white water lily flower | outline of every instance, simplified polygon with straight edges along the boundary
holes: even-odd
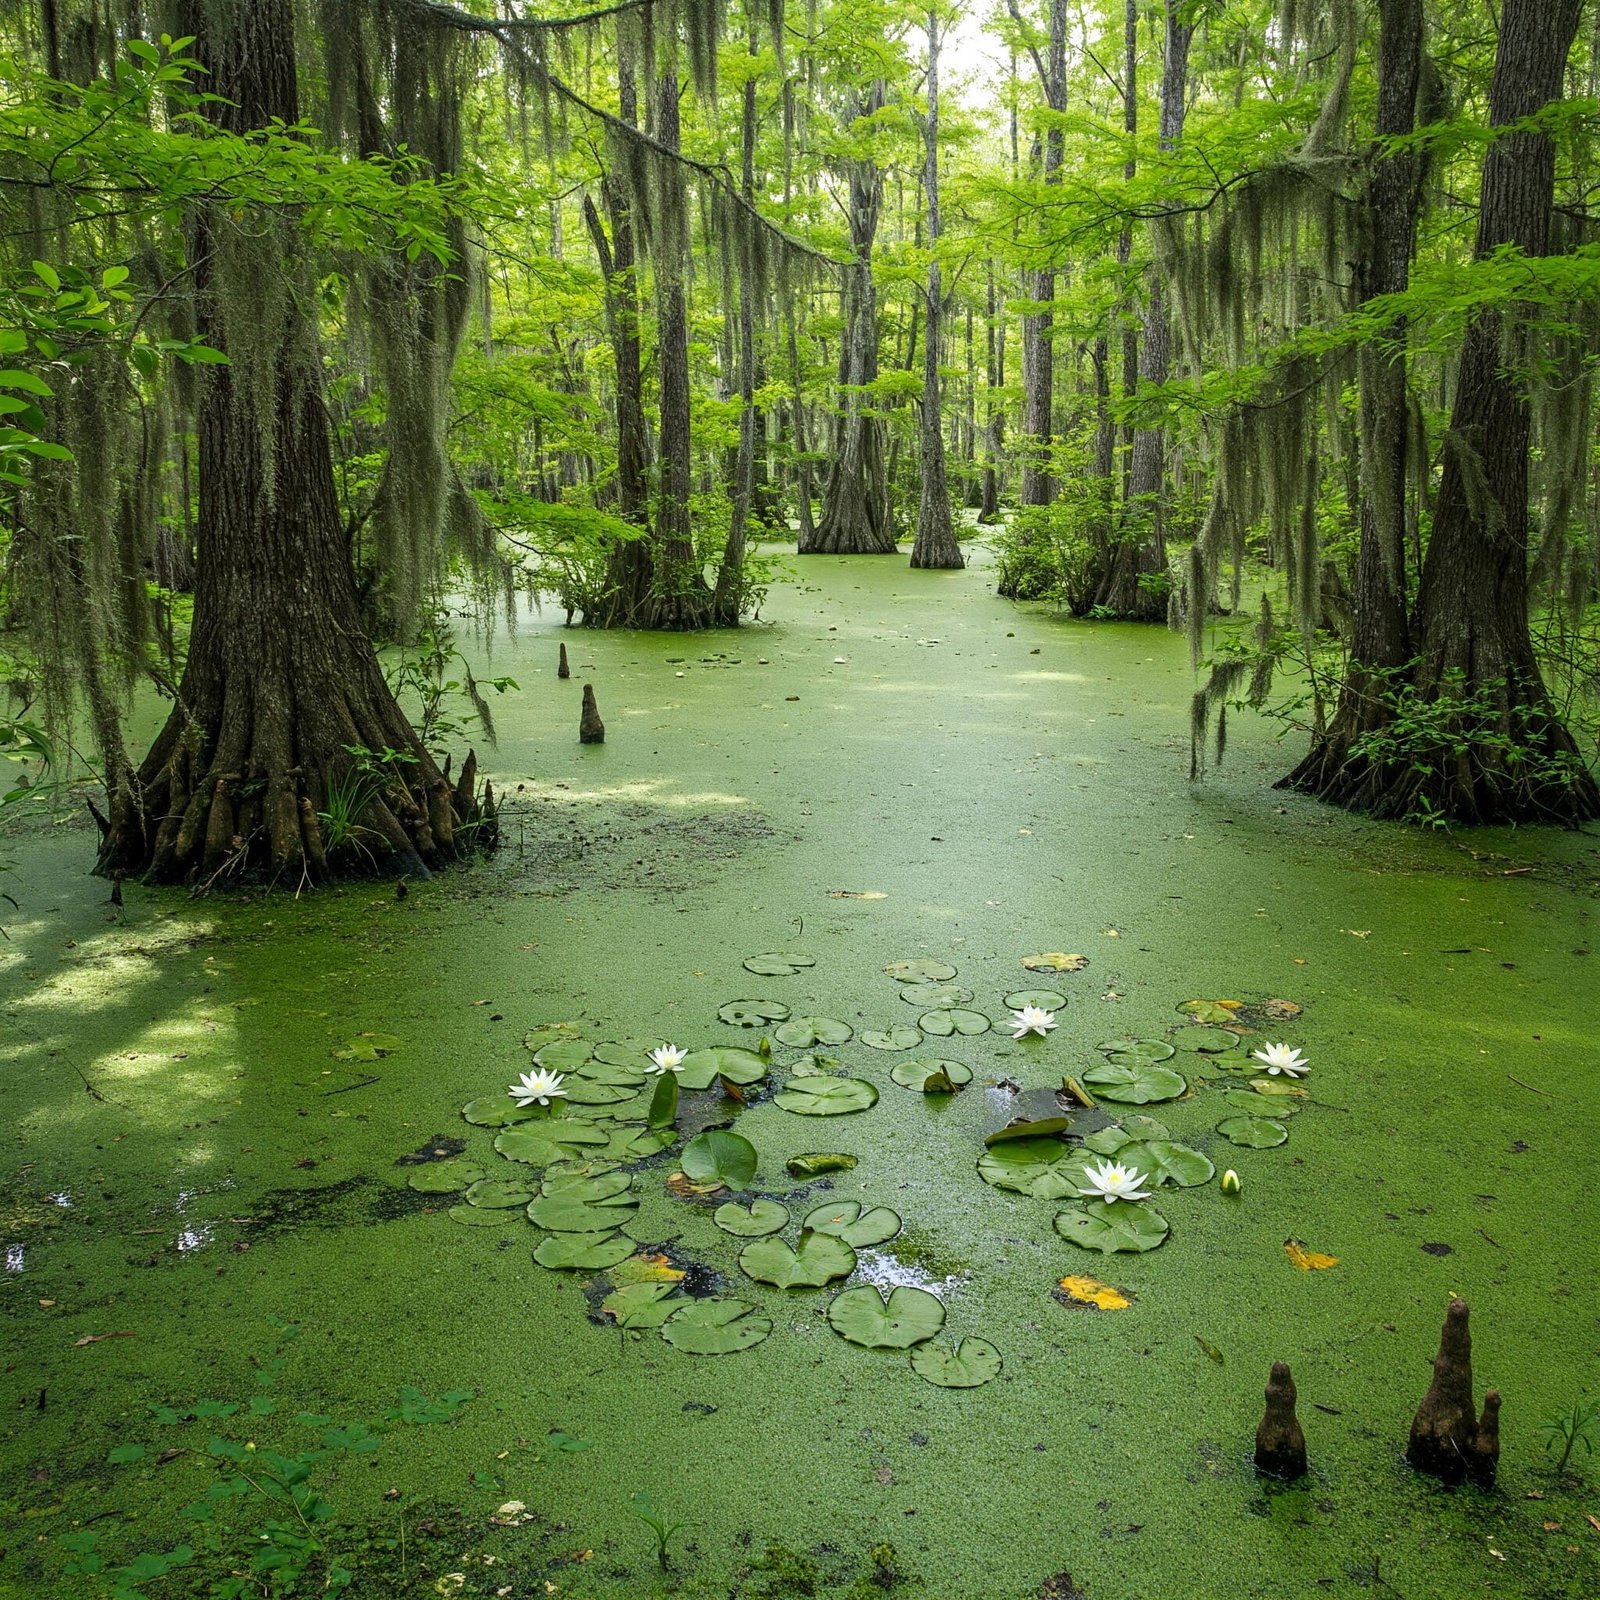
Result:
[[[1149,1191],[1141,1190],[1139,1186],[1146,1181],[1145,1175],[1132,1168],[1107,1160],[1095,1167],[1086,1168],[1085,1174],[1091,1187],[1078,1190],[1080,1195],[1108,1200],[1140,1201],[1151,1197]]]
[[[1299,1049],[1282,1043],[1269,1043],[1264,1049],[1253,1052],[1253,1058],[1264,1063],[1269,1075],[1283,1075],[1294,1078],[1304,1075],[1309,1069],[1309,1062],[1301,1056]]]
[[[649,1057],[657,1073],[679,1072],[687,1056],[687,1051],[669,1043],[650,1051]]]
[[[1012,1013],[1009,1023],[1014,1040],[1020,1040],[1031,1032],[1043,1037],[1057,1026],[1054,1013],[1037,1006],[1030,1005]]]
[[[565,1096],[567,1092],[562,1086],[564,1075],[537,1067],[533,1072],[521,1074],[519,1084],[508,1087],[507,1093],[522,1107],[535,1104],[550,1105],[552,1098]]]

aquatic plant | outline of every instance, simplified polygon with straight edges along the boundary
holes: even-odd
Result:
[[[1574,1400],[1569,1406],[1551,1411],[1539,1422],[1539,1429],[1546,1437],[1546,1450],[1552,1452],[1559,1443],[1561,1451],[1555,1467],[1557,1475],[1565,1471],[1577,1446],[1581,1444],[1586,1454],[1593,1454],[1593,1433],[1600,1418],[1600,1401]]]
[[[534,1071],[519,1075],[519,1084],[508,1087],[507,1092],[521,1108],[535,1104],[548,1107],[554,1097],[565,1097],[569,1092],[563,1087],[564,1075],[537,1066]]]
[[[667,1043],[651,1051],[649,1058],[657,1073],[678,1073],[687,1057],[687,1052],[672,1044]]]
[[[1009,1023],[1014,1040],[1019,1040],[1031,1033],[1044,1037],[1057,1026],[1053,1013],[1036,1005],[1026,1005],[1013,1013]]]
[[[1140,1201],[1150,1199],[1150,1191],[1139,1188],[1146,1180],[1146,1176],[1133,1168],[1111,1161],[1106,1161],[1085,1170],[1088,1187],[1080,1188],[1079,1194],[1087,1197],[1111,1200]]]
[[[1303,1076],[1309,1069],[1309,1062],[1301,1054],[1299,1049],[1283,1043],[1269,1043],[1262,1049],[1252,1052],[1253,1058],[1265,1064],[1268,1074],[1274,1076],[1281,1074],[1290,1077]]]
[[[656,1507],[651,1495],[644,1491],[637,1491],[630,1498],[630,1511],[652,1531],[656,1541],[656,1556],[659,1567],[664,1572],[669,1570],[669,1544],[672,1538],[688,1525],[682,1523],[668,1523],[663,1515]]]

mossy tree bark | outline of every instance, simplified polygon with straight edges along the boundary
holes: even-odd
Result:
[[[1433,814],[1468,823],[1540,819],[1573,822],[1600,815],[1600,791],[1550,700],[1532,646],[1528,623],[1528,518],[1531,410],[1524,378],[1532,337],[1526,326],[1497,312],[1478,315],[1465,334],[1436,507],[1413,619],[1415,663],[1377,705],[1378,730],[1360,752],[1305,765],[1284,782],[1385,815]],[[1490,126],[1502,128],[1531,117],[1561,94],[1565,65],[1582,9],[1581,0],[1505,0],[1490,94]],[[1522,131],[1497,136],[1484,157],[1476,251],[1479,260],[1508,244],[1536,257],[1549,250],[1554,184],[1554,144],[1540,132]]]
[[[909,564],[914,568],[960,568],[966,565],[954,532],[947,479],[945,446],[942,424],[942,385],[941,370],[945,305],[939,256],[941,232],[938,155],[939,109],[939,60],[943,31],[938,13],[930,8],[926,25],[928,38],[927,109],[921,120],[924,143],[924,188],[930,257],[925,295],[924,374],[920,424],[921,488],[917,532]]]
[[[338,510],[321,382],[315,265],[302,254],[291,220],[260,218],[240,222],[214,213],[199,219],[196,252],[201,332],[220,351],[241,352],[260,306],[228,302],[218,283],[230,252],[272,250],[271,270],[288,280],[278,347],[205,372],[198,417],[199,506],[194,622],[177,703],[132,782],[113,792],[98,865],[103,873],[143,874],[158,882],[203,881],[244,871],[317,881],[342,870],[418,873],[458,852],[463,824],[478,821],[470,768],[454,794],[394,700],[362,623],[349,551]],[[219,126],[239,133],[299,117],[293,0],[190,0],[184,18],[218,100],[207,111]],[[318,815],[340,789],[360,801],[348,818],[347,855],[331,850]],[[362,768],[349,746],[375,752]]]
[[[798,554],[885,554],[896,550],[885,471],[883,420],[872,397],[864,391],[878,378],[877,298],[872,273],[872,254],[881,211],[884,176],[871,157],[857,156],[847,160],[848,218],[853,256],[844,283],[845,328],[841,346],[839,379],[843,410],[835,431],[835,447],[824,494],[821,521],[808,538],[802,528]],[[853,124],[877,114],[884,104],[884,84],[880,81],[853,97],[848,121]]]

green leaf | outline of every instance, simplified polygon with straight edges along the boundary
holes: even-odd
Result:
[[[995,1187],[1041,1199],[1073,1198],[1086,1183],[1084,1172],[1087,1157],[1083,1152],[1054,1138],[1021,1138],[988,1148],[977,1163],[978,1174]]]
[[[856,1255],[850,1245],[838,1237],[802,1230],[798,1245],[792,1248],[786,1241],[774,1235],[754,1240],[740,1252],[739,1263],[741,1270],[756,1281],[786,1289],[816,1287],[848,1276],[856,1267]]]
[[[131,1464],[144,1458],[147,1452],[145,1445],[134,1443],[129,1443],[114,1447],[107,1455],[107,1464],[118,1465]]]
[[[715,1297],[687,1302],[662,1325],[662,1337],[668,1344],[687,1354],[704,1356],[723,1355],[746,1350],[765,1340],[772,1330],[772,1321],[748,1302],[726,1297]]]
[[[766,1076],[769,1069],[769,1062],[757,1052],[737,1047],[716,1047],[693,1051],[686,1058],[677,1076],[681,1088],[688,1090],[702,1090],[708,1088],[720,1077],[741,1085],[756,1083]]]
[[[483,1179],[472,1184],[467,1191],[465,1198],[468,1204],[487,1209],[502,1209],[526,1207],[534,1197],[528,1182],[513,1179]]]
[[[838,1046],[848,1042],[853,1037],[853,1030],[842,1021],[822,1016],[810,1015],[789,1019],[775,1028],[775,1037],[782,1044],[793,1048],[810,1049],[818,1045]]]
[[[642,1086],[650,1075],[642,1058],[637,1064],[601,1059],[597,1051],[594,1058],[569,1070],[574,1080],[612,1087],[621,1087],[633,1090]],[[567,1086],[570,1092],[573,1085],[570,1081]]]
[[[543,1046],[536,1051],[533,1058],[536,1064],[550,1071],[565,1072],[575,1071],[589,1062],[593,1053],[593,1046],[585,1040],[561,1039]]]
[[[840,1078],[820,1075],[793,1079],[772,1098],[780,1108],[798,1115],[815,1116],[836,1116],[866,1111],[878,1102],[878,1090],[870,1082],[856,1078]]]
[[[938,1298],[924,1290],[907,1286],[895,1287],[886,1299],[875,1286],[865,1285],[842,1291],[829,1306],[828,1319],[835,1332],[850,1342],[871,1349],[908,1349],[936,1336],[944,1326],[945,1308]]]
[[[1083,1148],[1102,1155],[1115,1155],[1130,1144],[1140,1141],[1171,1139],[1170,1132],[1166,1125],[1151,1117],[1135,1114],[1124,1118],[1122,1123],[1097,1130],[1083,1140]]]
[[[1241,1042],[1239,1036],[1219,1027],[1193,1026],[1178,1029],[1171,1037],[1172,1044],[1178,1050],[1215,1055],[1237,1050]]]
[[[592,1124],[565,1117],[544,1118],[532,1124],[509,1129],[500,1133],[494,1141],[495,1149],[509,1159],[533,1165],[547,1165],[571,1157],[578,1149],[606,1144],[608,1135]]]
[[[527,1206],[527,1218],[536,1225],[552,1233],[588,1234],[618,1229],[631,1220],[638,1207],[638,1199],[630,1193],[591,1203],[570,1195],[541,1195]]]
[[[476,1207],[466,1202],[449,1207],[445,1214],[451,1221],[469,1227],[491,1227],[504,1226],[518,1219],[515,1210]]]
[[[1055,1219],[1056,1232],[1079,1247],[1104,1253],[1148,1251],[1161,1245],[1171,1228],[1166,1219],[1146,1202],[1110,1201],[1087,1201],[1081,1206],[1059,1213]]]
[[[1163,1041],[1147,1040],[1122,1041],[1114,1048],[1108,1051],[1108,1059],[1112,1064],[1128,1066],[1159,1063],[1171,1059],[1175,1052],[1173,1046]]]
[[[952,1349],[941,1341],[933,1340],[916,1346],[910,1353],[910,1365],[919,1377],[936,1386],[948,1388],[975,1388],[988,1382],[1000,1373],[1002,1363],[1000,1353],[992,1343],[981,1338],[967,1336]]]
[[[888,964],[882,970],[893,978],[908,982],[928,981],[938,983],[956,978],[957,970],[953,965],[933,958],[915,958]]]
[[[653,1130],[623,1127],[613,1130],[600,1154],[608,1161],[635,1161],[647,1159],[669,1148],[677,1140],[673,1130]]]
[[[448,1160],[422,1165],[413,1170],[407,1181],[410,1188],[421,1193],[432,1194],[454,1193],[467,1188],[485,1177],[483,1168],[474,1162],[462,1160]]]
[[[901,1230],[902,1218],[888,1207],[878,1206],[864,1211],[860,1202],[852,1199],[815,1207],[803,1220],[803,1229],[841,1239],[854,1248],[862,1249],[883,1243],[895,1237]]]
[[[638,1092],[638,1085],[624,1085],[600,1082],[573,1074],[566,1078],[563,1098],[570,1106],[605,1107],[621,1105],[633,1099]]]
[[[697,1135],[686,1144],[681,1156],[681,1167],[686,1176],[696,1183],[720,1184],[736,1190],[746,1188],[754,1177],[758,1163],[757,1151],[749,1141],[736,1134],[721,1130],[712,1130]]]
[[[918,1024],[923,1033],[935,1037],[949,1037],[954,1035],[975,1036],[989,1031],[991,1022],[987,1015],[964,1007],[930,1011],[919,1017]]]
[[[648,1126],[653,1129],[670,1129],[675,1125],[681,1092],[677,1073],[668,1071],[661,1074],[650,1099],[647,1120]]]
[[[633,1181],[631,1175],[604,1161],[572,1162],[546,1173],[540,1185],[541,1195],[575,1200],[591,1204],[600,1204],[629,1192]]]
[[[61,286],[61,279],[55,268],[48,263],[35,259],[31,264],[35,276],[48,287],[53,290],[59,290]]]
[[[1012,1010],[1020,1010],[1030,1006],[1036,1007],[1052,1012],[1058,1011],[1067,1005],[1067,997],[1056,991],[1044,989],[1017,990],[1005,996],[1003,1002],[1006,1007]]]
[[[1272,1097],[1248,1088],[1225,1090],[1221,1096],[1222,1102],[1232,1110],[1254,1117],[1269,1117],[1281,1120],[1297,1113],[1302,1108],[1294,1099],[1287,1097]]]
[[[1234,1144],[1243,1147],[1260,1149],[1271,1148],[1286,1142],[1289,1131],[1283,1123],[1259,1116],[1238,1116],[1229,1118],[1218,1124],[1217,1131]]]
[[[463,1107],[462,1116],[472,1125],[490,1127],[504,1127],[527,1121],[542,1113],[542,1109],[534,1106],[519,1106],[507,1095],[478,1097]]]
[[[670,1299],[678,1286],[674,1282],[639,1282],[615,1289],[601,1302],[601,1312],[623,1328],[639,1329],[660,1326],[679,1309],[682,1302]]]
[[[921,1035],[915,1028],[898,1026],[883,1030],[866,1030],[860,1036],[860,1042],[864,1045],[880,1051],[898,1051],[912,1048],[921,1042]]]
[[[971,1082],[973,1074],[970,1068],[959,1062],[941,1058],[922,1057],[896,1063],[890,1073],[891,1080],[902,1087],[926,1092],[930,1078],[943,1077],[956,1089]],[[940,1092],[951,1092],[941,1087]]]
[[[721,1005],[717,1014],[724,1023],[743,1028],[764,1027],[772,1023],[780,1022],[789,1017],[790,1009],[785,1003],[769,1000],[737,1000]]]
[[[985,1147],[991,1149],[1009,1142],[1040,1138],[1052,1139],[1072,1128],[1073,1119],[1070,1115],[1015,1121],[987,1135],[984,1141]]]
[[[623,1235],[597,1231],[590,1233],[555,1233],[544,1239],[533,1253],[534,1260],[551,1270],[602,1270],[616,1265],[633,1253],[633,1243]]]
[[[789,1212],[785,1206],[773,1200],[762,1198],[754,1201],[747,1207],[736,1202],[729,1202],[719,1207],[713,1215],[713,1222],[724,1231],[736,1237],[756,1238],[782,1231],[789,1221]]]
[[[944,984],[922,983],[903,988],[900,992],[901,1000],[925,1010],[961,1008],[974,998],[972,990],[956,984]]]
[[[829,1173],[853,1170],[859,1164],[856,1155],[840,1152],[812,1152],[798,1155],[786,1161],[786,1168],[790,1175],[804,1182]]]
[[[786,953],[770,953],[746,958],[742,964],[747,971],[759,976],[790,976],[816,965],[815,957],[806,954]]]
[[[1146,1104],[1175,1099],[1187,1090],[1187,1082],[1179,1073],[1169,1068],[1138,1060],[1112,1061],[1086,1071],[1083,1076],[1084,1083],[1093,1087],[1099,1098],[1123,1103]]]
[[[55,442],[39,440],[28,440],[20,446],[27,453],[41,459],[71,462],[74,458],[72,452],[65,446]]]
[[[1163,1140],[1150,1140],[1128,1144],[1117,1153],[1117,1160],[1138,1170],[1151,1182],[1186,1187],[1207,1183],[1216,1172],[1213,1163],[1203,1154],[1185,1145]]]

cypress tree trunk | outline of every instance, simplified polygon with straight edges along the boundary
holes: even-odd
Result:
[[[601,611],[591,620],[603,627],[634,627],[643,613],[650,593],[653,565],[649,529],[647,483],[649,445],[645,418],[637,278],[638,259],[632,211],[623,181],[613,172],[602,178],[601,193],[611,231],[609,241],[591,198],[585,196],[584,213],[605,284],[605,316],[615,358],[618,513],[622,520],[640,528],[647,536],[615,543],[608,556],[606,595]],[[625,29],[618,44],[619,115],[631,125],[637,121],[637,90],[632,55]]]
[[[1409,411],[1404,323],[1396,321],[1384,331],[1384,345],[1368,344],[1359,353],[1361,456],[1360,468],[1361,528],[1351,620],[1351,660],[1333,720],[1285,783],[1357,809],[1381,801],[1386,784],[1383,766],[1352,753],[1352,746],[1389,717],[1384,691],[1392,691],[1411,654],[1405,572],[1406,493]],[[1404,149],[1374,157],[1362,207],[1366,247],[1355,267],[1361,300],[1406,289],[1416,224],[1417,186],[1414,156]],[[1410,133],[1414,125],[1423,40],[1422,0],[1382,0],[1376,133],[1380,140]]]
[[[1165,571],[1165,455],[1162,429],[1137,429],[1133,436],[1127,493],[1118,538],[1109,552],[1109,566],[1101,574],[1094,603],[1106,614],[1131,620],[1156,621],[1165,618],[1166,598],[1162,585],[1149,581]],[[1172,150],[1181,134],[1186,110],[1188,59],[1195,24],[1177,21],[1173,0],[1166,7],[1159,138],[1162,151]],[[1151,264],[1136,378],[1143,383],[1164,384],[1169,376],[1171,335],[1158,261]],[[1158,244],[1164,244],[1165,222],[1152,224]]]
[[[941,422],[942,400],[941,366],[944,305],[938,249],[941,229],[938,182],[939,53],[941,43],[937,11],[929,11],[927,23],[928,42],[927,111],[922,120],[925,150],[925,188],[930,256],[926,294],[926,324],[924,336],[924,376],[920,424],[921,491],[917,532],[910,563],[913,568],[961,568],[965,563],[954,533],[946,474],[945,444]]]
[[[1531,409],[1520,369],[1529,354],[1529,332],[1498,313],[1484,313],[1471,322],[1465,336],[1431,537],[1424,557],[1414,624],[1416,659],[1398,719],[1379,731],[1393,753],[1369,755],[1383,771],[1351,794],[1380,815],[1427,813],[1470,823],[1545,819],[1572,822],[1600,815],[1600,792],[1549,700],[1533,650],[1528,626],[1527,543]],[[1490,125],[1497,129],[1531,116],[1561,94],[1565,63],[1579,21],[1582,0],[1505,0],[1490,95]],[[1484,157],[1476,251],[1478,259],[1509,243],[1534,256],[1549,251],[1555,156],[1549,137],[1531,131],[1498,136]]]
[[[178,702],[140,768],[133,791],[114,794],[98,868],[173,882],[260,871],[301,882],[348,870],[419,874],[459,852],[458,829],[481,816],[472,794],[471,761],[455,794],[395,703],[363,627],[349,551],[338,512],[321,378],[315,264],[304,257],[291,220],[206,214],[199,220],[195,251],[200,330],[236,364],[205,369],[198,418],[199,509],[194,621]],[[206,112],[220,127],[240,133],[299,118],[293,0],[209,0],[184,6],[186,27],[218,100]],[[275,345],[259,352],[251,344],[266,310],[224,286],[275,280]],[[352,831],[341,835],[317,818],[348,806]],[[492,796],[482,812],[492,836]]]
[[[997,400],[997,393],[1004,385],[1004,331],[1000,324],[997,302],[996,274],[991,260],[987,272],[985,323],[986,360],[986,431],[979,522],[986,525],[998,522],[1000,461],[1004,443],[1004,407]]]
[[[1045,507],[1054,501],[1057,487],[1050,468],[1053,440],[1054,372],[1053,314],[1050,307],[1055,295],[1055,273],[1045,266],[1026,274],[1027,296],[1039,308],[1023,315],[1021,341],[1023,402],[1019,448],[1022,462],[1021,502],[1024,507]],[[1050,0],[1049,33],[1045,58],[1033,55],[1041,93],[1048,111],[1059,113],[1066,111],[1067,0]],[[1015,563],[998,581],[998,592],[1014,599],[1038,598],[1046,589],[1044,565],[1025,559]],[[1051,126],[1034,149],[1043,183],[1058,184],[1064,156],[1064,130]],[[1008,0],[1012,19],[1022,22],[1014,0]]]
[[[849,223],[853,255],[844,286],[845,318],[839,369],[843,410],[824,494],[821,521],[809,535],[803,524],[797,553],[866,554],[893,553],[897,546],[890,513],[884,458],[884,423],[873,398],[858,391],[878,377],[878,338],[876,293],[870,263],[882,207],[882,171],[868,158],[848,162]],[[849,123],[873,115],[882,109],[884,88],[881,81],[855,100]]]

